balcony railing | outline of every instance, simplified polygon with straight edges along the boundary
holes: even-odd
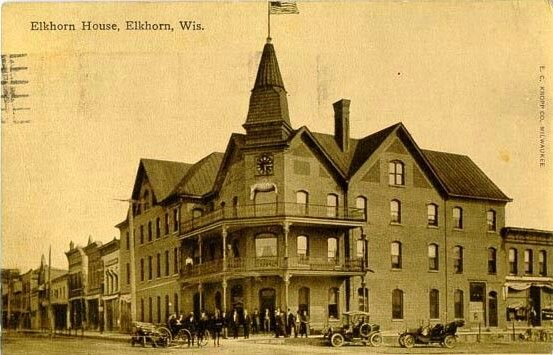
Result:
[[[347,208],[331,206],[294,203],[285,202],[281,203],[272,203],[245,205],[241,205],[233,207],[224,207],[194,218],[188,220],[181,223],[181,233],[188,232],[222,220],[245,219],[282,216],[340,220],[361,222],[366,220],[365,210],[357,208]]]
[[[243,258],[227,258],[226,271],[231,272],[262,271],[282,270],[284,269],[310,271],[345,271],[356,272],[363,271],[363,259],[353,259],[339,260],[327,258],[293,257],[287,259],[283,257],[247,257]],[[203,276],[216,273],[223,271],[223,259],[218,259],[199,264],[191,265],[193,264],[186,265],[181,271],[181,275],[186,276]]]

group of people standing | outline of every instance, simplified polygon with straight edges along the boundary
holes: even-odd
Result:
[[[273,332],[277,338],[281,336],[288,337],[292,336],[297,337],[308,337],[308,329],[309,319],[306,311],[299,311],[292,313],[289,308],[287,313],[277,310],[271,312],[267,307],[261,315],[256,308],[251,316],[247,309],[239,309],[235,308],[231,313],[222,312],[217,308],[213,314],[208,314],[203,310],[198,317],[191,311],[187,317],[182,313],[180,317],[173,313],[168,320],[168,326],[174,337],[178,335],[181,329],[186,329],[190,334],[189,345],[195,346],[195,339],[198,346],[203,342],[206,335],[206,330],[212,334],[214,346],[220,346],[220,338],[227,339],[231,333],[233,338],[237,339],[241,327],[243,331],[243,335],[245,339],[249,338],[250,333],[255,334],[262,332],[268,333]]]

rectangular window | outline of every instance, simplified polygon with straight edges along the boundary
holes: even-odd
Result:
[[[454,247],[454,273],[460,274],[463,273],[463,248],[459,246],[455,246],[457,247]]]
[[[165,253],[165,276],[169,276],[170,272],[170,265],[169,250],[166,250]]]
[[[526,249],[524,253],[524,262],[525,274],[532,274],[533,272],[533,251],[529,249]]]
[[[328,196],[327,194],[327,217],[335,217],[337,216],[338,206],[338,196],[337,196],[333,194],[329,194]]]
[[[392,319],[403,319],[403,291],[398,289],[394,289],[392,293]]]
[[[357,259],[363,259],[365,254],[364,253],[364,240],[362,239],[357,239],[356,244],[356,255]]]
[[[178,208],[174,208],[173,211],[173,231],[176,232],[179,230],[179,210]]]
[[[402,258],[401,243],[397,242],[393,242],[392,244],[391,242],[391,268],[394,269],[401,269],[402,267]]]
[[[161,254],[159,253],[157,254],[156,265],[156,269],[157,273],[156,274],[157,278],[160,278],[161,276]]]
[[[274,257],[278,256],[277,255],[277,237],[259,236],[255,238],[256,258]]]
[[[152,262],[152,256],[148,256],[148,278],[150,281],[153,277]]]
[[[338,261],[339,257],[338,250],[338,242],[337,238],[332,237],[327,239],[327,256],[329,261]]]
[[[461,208],[457,207],[453,208],[453,222],[454,228],[458,229],[462,229],[463,227],[463,212]]]
[[[461,290],[456,290],[454,294],[454,314],[455,318],[460,319],[464,319],[464,298],[463,291]]]
[[[513,248],[512,247],[509,251],[508,258],[509,256],[509,273],[513,275],[516,275],[518,272],[518,267],[517,262],[518,264],[517,258],[518,260],[517,250]]]
[[[488,251],[488,274],[496,274],[497,269],[496,264],[496,249],[492,248],[489,248]]]
[[[430,319],[439,319],[439,291],[435,289],[432,289],[429,294],[430,314]]]
[[[547,276],[547,257],[546,252],[545,250],[541,250],[539,253],[539,275],[542,276]]]
[[[428,247],[429,268],[429,270],[437,271],[439,267],[438,260],[438,246],[435,244],[430,244]]]
[[[487,213],[487,223],[488,231],[496,231],[496,212],[492,210],[489,210]]]
[[[161,229],[160,222],[160,218],[158,218],[160,217],[156,218],[156,238],[159,239],[161,235]]]
[[[179,272],[178,263],[178,248],[174,248],[174,258],[173,273],[176,274]]]
[[[434,204],[429,204],[427,207],[427,224],[430,226],[437,226],[438,224],[438,209],[436,205]]]

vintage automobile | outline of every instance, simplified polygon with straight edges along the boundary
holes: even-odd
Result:
[[[438,343],[442,346],[449,348],[453,348],[455,346],[457,335],[456,337],[457,328],[464,326],[464,320],[456,320],[445,325],[441,324],[437,324],[433,326],[422,326],[418,328],[408,329],[399,335],[398,342],[401,347],[411,348],[416,344],[427,344]]]
[[[145,347],[148,342],[154,347],[166,347],[170,345],[172,338],[170,330],[166,328],[161,326],[157,326],[151,323],[139,322],[133,322],[132,327],[131,341],[131,345],[139,344]]]
[[[351,311],[342,313],[343,317],[341,325],[332,326],[328,326],[324,334],[324,338],[334,347],[339,347],[345,344],[359,344],[376,346],[380,346],[382,343],[382,336],[379,325],[369,323],[369,314],[361,311]]]

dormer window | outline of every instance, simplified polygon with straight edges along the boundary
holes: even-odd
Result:
[[[404,170],[404,164],[400,161],[393,161],[389,163],[389,185],[393,185],[397,186],[398,185],[402,186],[405,185]]]

